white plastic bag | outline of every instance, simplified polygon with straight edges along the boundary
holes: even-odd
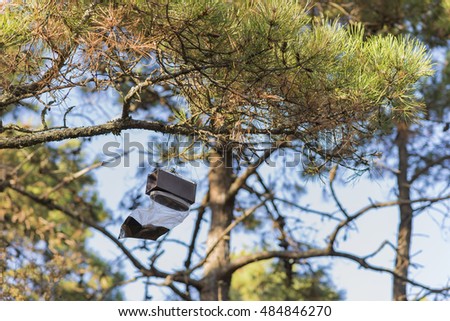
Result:
[[[189,213],[189,210],[183,211],[173,209],[158,203],[151,199],[149,208],[139,208],[131,212],[130,214],[122,225],[119,237],[119,239],[127,237],[147,239],[155,240],[159,237],[183,222]]]

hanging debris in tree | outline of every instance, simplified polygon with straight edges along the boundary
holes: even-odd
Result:
[[[166,233],[173,228],[183,222],[189,213],[189,207],[195,202],[196,184],[175,174],[159,169],[158,169],[148,175],[146,189],[146,194],[150,196],[150,206],[147,208],[139,208],[131,212],[122,225],[119,237],[119,239],[128,237],[135,238],[155,240]]]

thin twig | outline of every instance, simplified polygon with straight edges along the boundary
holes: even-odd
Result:
[[[209,249],[204,258],[198,263],[193,267],[185,272],[186,273],[188,274],[202,266],[207,260],[217,246],[237,225],[243,221],[249,216],[253,214],[257,209],[264,205],[267,200],[264,200],[264,201],[260,203],[245,211],[242,215],[237,218],[229,225],[227,227],[215,241]]]
[[[354,214],[341,221],[337,226],[334,231],[330,236],[328,245],[331,250],[334,246],[335,241],[340,230],[351,222],[355,220],[367,212],[373,209],[384,207],[388,207],[400,205],[405,204],[410,204],[424,202],[434,202],[443,200],[450,199],[450,195],[434,198],[421,198],[413,200],[401,200],[385,202],[380,202],[371,204],[361,209]]]
[[[102,166],[104,162],[97,162],[75,173],[69,175],[63,178],[64,179],[60,182],[50,190],[43,194],[42,198],[46,198],[48,197],[56,191],[61,188],[72,182],[80,177],[97,168]]]

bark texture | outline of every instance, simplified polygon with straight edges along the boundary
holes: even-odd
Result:
[[[215,151],[210,158],[210,164],[211,168],[209,173],[210,195],[211,222],[207,240],[207,253],[211,252],[204,266],[204,278],[202,279],[201,300],[228,300],[228,295],[230,286],[231,278],[229,274],[225,275],[224,270],[230,262],[230,253],[229,235],[224,236],[217,244],[217,241],[223,234],[228,225],[233,221],[234,197],[226,198],[233,180],[232,156],[231,152],[219,152]]]
[[[399,200],[404,202],[399,207],[400,215],[400,219],[397,236],[397,250],[395,263],[393,287],[393,299],[397,301],[407,301],[407,283],[403,278],[408,278],[408,270],[410,263],[410,255],[412,228],[413,210],[410,201],[410,187],[408,177],[409,159],[409,155],[407,147],[409,138],[409,130],[407,124],[401,124],[397,126],[398,134],[397,140],[398,158],[399,162],[398,166],[399,172],[397,175],[397,180]]]

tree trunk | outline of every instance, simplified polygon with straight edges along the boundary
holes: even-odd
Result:
[[[400,215],[400,221],[398,229],[397,242],[397,249],[394,272],[400,277],[394,276],[393,285],[393,299],[397,301],[403,301],[407,300],[407,294],[406,289],[407,283],[399,277],[408,278],[408,270],[410,263],[410,253],[412,229],[413,212],[411,204],[409,203],[399,205]],[[398,156],[399,162],[398,166],[399,172],[397,175],[397,180],[399,199],[402,201],[410,201],[410,188],[408,180],[408,170],[409,166],[408,161],[409,156],[407,147],[409,131],[407,124],[401,124],[397,126],[398,134],[397,140]]]
[[[210,156],[209,189],[209,201],[211,212],[211,223],[207,240],[207,254],[232,221],[234,205],[234,197],[228,200],[225,198],[233,180],[232,156],[232,152],[215,152]],[[204,266],[204,276],[202,280],[202,288],[200,294],[201,300],[228,300],[231,277],[222,275],[223,269],[230,262],[229,249],[229,234],[214,247]]]

